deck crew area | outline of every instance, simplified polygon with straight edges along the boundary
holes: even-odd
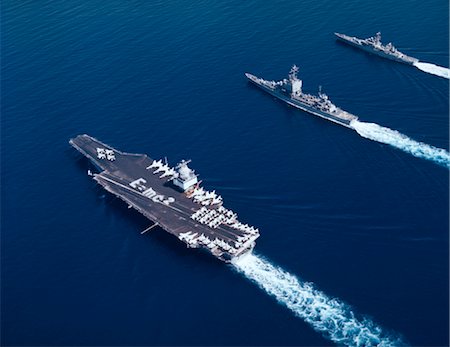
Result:
[[[93,174],[94,179],[108,191],[121,199],[168,232],[176,236],[190,247],[197,248],[205,248],[215,256],[226,261],[245,253],[253,248],[259,235],[258,229],[239,222],[237,214],[223,206],[222,198],[214,192],[209,192],[200,187],[185,161],[181,162],[176,168],[172,168],[160,160],[155,160],[144,154],[125,153],[117,150],[88,135],[80,135],[70,140],[70,144],[89,159],[99,169],[100,173]],[[195,183],[187,190],[183,192],[185,182]]]

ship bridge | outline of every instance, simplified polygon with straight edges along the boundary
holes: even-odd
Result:
[[[294,95],[298,95],[302,93],[302,80],[298,79],[297,74],[299,70],[299,68],[295,65],[293,65],[289,73],[289,80],[292,94]]]
[[[176,177],[173,181],[173,184],[178,187],[185,191],[189,190],[192,187],[198,183],[198,181],[197,177],[194,172],[194,170],[190,169],[187,164],[191,161],[187,161],[183,160],[177,165],[176,170],[177,168],[177,173]]]
[[[147,232],[156,225],[169,233],[174,235],[189,247],[206,249],[213,255],[221,260],[228,261],[249,251],[254,247],[255,241],[259,236],[259,230],[238,220],[237,214],[223,206],[222,197],[214,191],[210,192],[199,186],[196,173],[187,166],[190,161],[181,161],[176,167],[172,168],[161,160],[155,160],[144,154],[137,154],[122,152],[88,135],[79,135],[69,141],[71,145],[90,160],[100,172],[95,174],[89,173],[104,189],[118,197],[152,221],[153,225],[141,233]]]

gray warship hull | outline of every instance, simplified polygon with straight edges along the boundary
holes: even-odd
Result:
[[[229,225],[223,224],[212,228],[192,218],[202,207],[173,185],[169,178],[161,178],[159,174],[155,174],[149,168],[154,161],[148,155],[140,154],[124,153],[88,135],[80,135],[68,141],[72,146],[91,161],[100,172],[93,175],[93,179],[109,192],[118,197],[149,219],[165,231],[177,237],[189,247],[204,249],[219,259],[227,262],[252,250],[259,233],[249,238],[243,230],[238,230]],[[219,240],[233,245],[238,244],[231,252],[225,250],[213,242],[206,244],[192,242],[192,235],[199,235],[210,240]],[[114,160],[98,159],[98,148],[114,152]],[[212,206],[207,209],[217,211],[218,206]]]
[[[352,46],[369,53],[387,59],[408,65],[414,65],[415,61],[407,60],[400,58],[390,54],[388,54],[369,45],[360,44],[356,42],[347,39],[344,35],[336,33],[335,34],[338,40],[339,41]]]
[[[337,117],[329,113],[319,110],[301,102],[293,98],[279,90],[273,90],[270,88],[259,82],[257,78],[253,75],[247,73],[245,74],[249,81],[263,90],[268,93],[290,105],[303,111],[314,115],[348,128],[353,128],[350,124],[352,120],[348,120]]]

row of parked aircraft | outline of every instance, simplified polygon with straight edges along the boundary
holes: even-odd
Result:
[[[212,192],[207,191],[202,187],[198,188],[195,188],[191,194],[190,195],[191,199],[192,197],[196,203],[199,203],[203,205],[203,206],[207,206],[217,204],[222,204],[223,200],[221,196],[217,194],[214,189]]]
[[[197,244],[197,240],[194,238],[199,234],[197,233],[193,233],[190,231],[185,233],[180,233],[178,237],[181,241],[186,240],[190,245],[194,246]]]
[[[238,222],[233,224],[230,226],[236,229],[241,230],[251,235],[255,235],[259,234],[259,229],[254,227],[247,224],[243,224],[243,223]]]
[[[200,204],[204,206],[215,205],[213,204],[219,205],[223,203],[223,198],[214,191],[210,192],[201,187],[200,188],[196,187],[189,195],[189,197],[194,199],[195,202]],[[164,172],[159,178],[169,177],[169,175],[171,180],[180,176],[176,169],[171,167],[160,159],[161,160],[155,160],[145,169],[154,169],[153,174]],[[181,162],[184,164],[185,162]]]
[[[113,150],[111,150],[103,148],[96,148],[97,154],[98,159],[106,159],[110,161],[114,161],[116,159]]]
[[[216,228],[223,223],[228,224],[232,224],[236,222],[237,215],[226,209],[221,206],[219,206],[223,209],[210,209],[203,207],[195,212],[195,213],[191,215],[191,219],[207,225],[212,228]],[[228,214],[225,213],[227,210]]]
[[[211,249],[215,247],[219,247],[228,252],[234,255],[237,251],[237,249],[233,247],[222,239],[216,238],[213,240],[203,234],[197,237],[198,233],[193,233],[191,231],[179,234],[178,238],[183,241],[184,240],[192,247],[196,247],[199,245],[203,245]]]
[[[155,161],[157,160],[153,160],[152,164],[147,167],[146,169],[157,169],[152,173],[155,174],[162,172],[164,173],[158,177],[162,178],[171,176],[171,179],[178,177],[178,172],[173,168],[166,164],[161,160]]]
[[[247,224],[243,224],[237,220],[237,215],[232,211],[221,206],[217,209],[210,209],[203,207],[195,212],[191,217],[194,220],[206,225],[211,228],[217,228],[221,224],[226,224],[235,229],[239,230],[244,231],[244,235],[238,237],[235,243],[235,247],[239,248],[244,243],[255,236],[259,236],[259,230],[256,228]]]

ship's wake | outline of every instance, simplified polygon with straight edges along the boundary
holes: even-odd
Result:
[[[450,153],[444,149],[437,148],[421,142],[418,142],[399,132],[379,125],[374,123],[369,123],[357,121],[352,121],[350,126],[358,132],[361,136],[378,142],[388,144],[404,151],[417,157],[433,161],[434,162],[445,167],[450,168]]]
[[[445,78],[450,79],[450,69],[448,68],[442,67],[431,63],[419,62],[418,62],[413,64],[415,67],[422,71],[435,75]]]
[[[349,306],[335,298],[331,298],[315,288],[311,283],[303,282],[293,275],[274,265],[259,256],[250,253],[233,261],[234,267],[252,281],[299,317],[312,326],[314,330],[320,332],[327,338],[339,345],[354,346],[404,346],[405,342],[399,337],[387,332],[368,318],[358,318]]]

